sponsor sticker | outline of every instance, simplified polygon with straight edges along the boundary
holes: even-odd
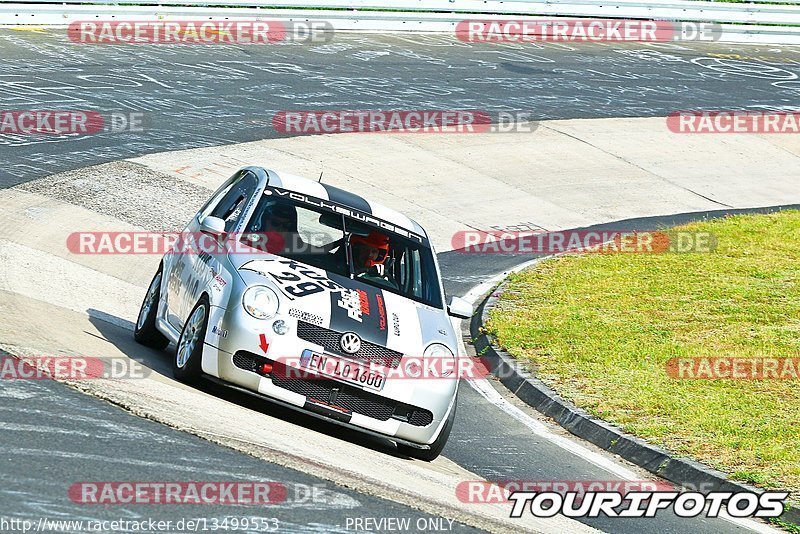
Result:
[[[212,334],[214,334],[222,338],[227,338],[228,334],[228,330],[222,328],[218,325],[214,325],[212,328]]]

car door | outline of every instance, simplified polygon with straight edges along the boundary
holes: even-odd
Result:
[[[180,277],[181,281],[178,297],[180,303],[177,315],[182,327],[198,300],[203,290],[218,273],[221,265],[220,259],[226,263],[224,242],[225,238],[217,239],[211,236],[198,235],[204,245],[191,253],[183,255]],[[241,219],[249,208],[258,188],[258,178],[252,172],[246,171],[228,189],[215,205],[201,212],[193,223],[196,227],[195,232],[199,232],[201,220],[207,216],[217,217],[225,221],[225,232],[229,233],[236,230]]]
[[[191,256],[196,253],[188,245],[199,231],[200,221],[214,210],[229,193],[234,186],[244,177],[244,172],[240,171],[235,174],[223,184],[197,213],[180,235],[172,252],[165,256],[163,261],[164,269],[164,276],[167,282],[166,293],[166,319],[173,328],[181,330],[183,323],[184,306],[182,302],[183,285],[187,279],[191,263]]]

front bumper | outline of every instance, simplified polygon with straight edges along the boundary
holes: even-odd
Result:
[[[348,382],[328,378],[306,380],[264,376],[248,368],[246,358],[277,360],[286,358],[297,363],[304,350],[311,350],[322,355],[323,348],[297,337],[297,319],[281,314],[267,321],[254,319],[239,307],[227,312],[220,308],[212,308],[203,356],[202,367],[204,373],[221,381],[315,415],[387,438],[420,446],[432,443],[438,435],[453,405],[458,385],[458,379],[414,379],[406,378],[388,379],[380,392],[369,391]],[[290,327],[285,335],[273,333],[272,324],[279,318]],[[325,398],[333,385],[346,400]],[[269,345],[267,352],[263,350],[262,335]],[[417,417],[417,411],[430,413],[429,417]],[[341,411],[339,405],[347,405],[349,410]]]
[[[339,419],[330,417],[324,414],[314,412],[310,412],[295,405],[273,397],[268,397],[246,388],[241,387],[216,377],[205,375],[207,379],[222,386],[234,389],[236,390],[258,398],[264,399],[301,412],[310,416],[318,418],[327,422],[356,430],[359,432],[378,438],[389,439],[403,445],[418,449],[430,449],[430,445],[421,444],[405,440],[395,436],[389,437],[383,434],[340,421]]]

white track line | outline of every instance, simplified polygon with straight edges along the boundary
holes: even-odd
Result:
[[[470,386],[489,402],[505,412],[533,431],[536,435],[545,439],[592,464],[622,479],[632,481],[642,478],[631,470],[611,460],[604,455],[593,451],[577,442],[563,436],[555,434],[544,424],[526,413],[506,400],[500,393],[485,380],[467,380]],[[509,274],[518,272],[543,260],[538,258],[519,265],[508,271],[497,275],[471,289],[463,298],[475,305],[478,299]],[[465,347],[461,348],[466,351]]]
[[[536,435],[549,441],[561,448],[585,460],[622,479],[633,481],[643,478],[633,471],[615,462],[601,454],[593,451],[578,443],[566,437],[555,434],[544,424],[510,403],[496,390],[491,386],[487,380],[470,380],[466,381],[487,401],[513,417],[532,431]]]

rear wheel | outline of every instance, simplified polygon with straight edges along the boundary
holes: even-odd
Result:
[[[135,340],[141,344],[159,349],[165,348],[169,343],[169,339],[160,332],[156,326],[156,318],[158,311],[162,273],[161,266],[152,280],[141,306],[134,333]]]
[[[191,313],[185,324],[178,342],[173,363],[173,375],[178,381],[189,383],[197,381],[200,377],[202,372],[201,365],[202,354],[210,310],[207,298],[203,296]]]
[[[454,422],[456,409],[456,403],[455,401],[453,407],[445,424],[436,440],[431,444],[429,449],[419,449],[412,447],[398,444],[398,450],[403,454],[410,457],[424,461],[430,462],[437,458],[441,453],[447,442]]]

